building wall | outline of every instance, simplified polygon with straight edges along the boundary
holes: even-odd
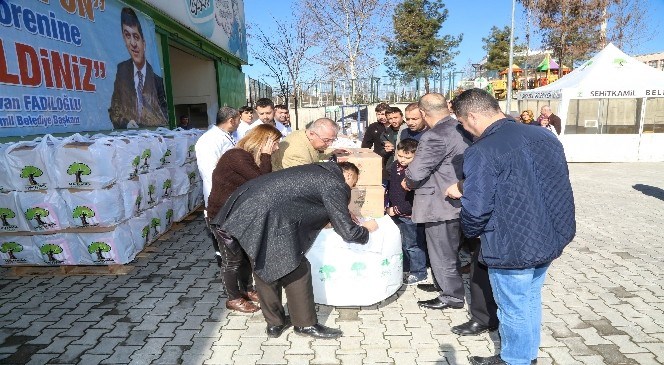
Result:
[[[208,122],[215,120],[218,107],[218,102],[215,66],[212,60],[196,57],[174,47],[170,47],[171,73],[173,89],[173,102],[175,105],[182,104],[196,104],[205,103],[207,106]]]
[[[643,62],[648,65],[659,70],[664,71],[664,52],[655,53],[635,56],[633,57],[636,59]]]

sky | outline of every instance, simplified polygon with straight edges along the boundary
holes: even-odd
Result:
[[[458,49],[460,53],[455,59],[456,69],[460,70],[469,63],[478,63],[485,55],[482,38],[489,36],[491,27],[495,25],[500,28],[510,25],[512,0],[448,0],[444,2],[449,12],[449,16],[442,29],[442,34],[458,35],[463,32],[463,41]],[[273,0],[244,0],[246,22],[255,27],[260,26],[267,35],[272,28],[270,24],[274,21],[269,16],[279,19],[291,17],[294,0],[281,0],[277,3]],[[654,33],[651,40],[641,45],[628,54],[632,55],[649,53],[664,52],[664,30],[661,19],[664,19],[664,0],[647,0],[648,13],[649,19],[653,24],[651,28]],[[255,79],[262,79],[270,82],[267,76],[269,72],[267,68],[251,57],[252,39],[249,37],[249,63],[254,66],[243,66],[244,73]],[[521,40],[525,40],[525,18],[522,7],[517,3],[515,14],[515,33]],[[531,35],[531,49],[541,49],[539,38],[535,35]],[[382,76],[386,74],[384,67],[377,70],[377,76]],[[391,26],[391,14],[386,14],[388,22]],[[378,60],[384,60],[384,54],[380,54]],[[256,19],[263,19],[260,23]]]

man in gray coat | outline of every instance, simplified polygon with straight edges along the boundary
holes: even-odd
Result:
[[[211,223],[219,227],[235,239],[247,254],[251,262],[262,311],[267,323],[267,333],[269,337],[278,337],[292,324],[296,333],[317,338],[335,338],[342,335],[341,331],[327,327],[318,323],[315,309],[310,265],[305,256],[321,229],[330,223],[337,234],[347,242],[367,243],[370,232],[378,229],[377,222],[370,220],[359,225],[353,221],[349,212],[350,190],[357,182],[359,171],[354,164],[347,162],[335,163],[329,162],[298,166],[263,175],[244,184],[233,193]],[[290,317],[286,316],[282,301],[282,288],[286,293]]]
[[[415,189],[412,216],[413,223],[424,223],[428,250],[432,271],[440,290],[439,296],[430,300],[418,301],[419,306],[433,309],[464,308],[464,289],[462,277],[459,271],[460,263],[458,256],[461,234],[459,222],[459,216],[461,205],[459,201],[445,196],[445,192],[448,187],[462,179],[463,175],[462,167],[464,150],[470,145],[471,141],[457,120],[450,116],[445,97],[437,92],[423,95],[419,102],[419,108],[427,124],[431,129],[422,135],[414,159],[406,170],[402,185],[406,190]]]

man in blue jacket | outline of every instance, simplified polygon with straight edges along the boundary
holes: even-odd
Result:
[[[493,365],[503,364],[526,365],[536,362],[540,340],[541,314],[541,289],[550,263],[561,255],[564,248],[574,237],[576,231],[574,202],[567,165],[562,145],[555,136],[543,128],[534,128],[514,122],[503,114],[496,99],[481,89],[470,89],[453,99],[452,106],[457,118],[466,130],[478,138],[465,152],[463,169],[465,180],[459,184],[462,206],[460,216],[462,228],[467,237],[481,237],[480,261],[488,266],[491,285],[498,308],[501,354],[489,357],[470,356],[470,364]]]

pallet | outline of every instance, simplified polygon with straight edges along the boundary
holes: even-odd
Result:
[[[18,277],[27,276],[65,276],[88,275],[125,275],[131,272],[134,268],[134,266],[128,265],[119,265],[98,265],[82,266],[78,265],[66,266],[12,266],[10,272],[10,276]]]

